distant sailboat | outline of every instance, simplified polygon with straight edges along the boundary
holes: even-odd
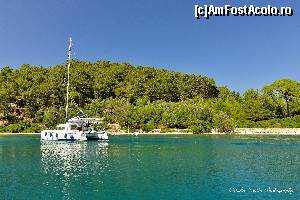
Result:
[[[108,134],[104,131],[98,131],[94,129],[93,124],[96,123],[102,123],[102,120],[97,118],[87,118],[85,113],[72,118],[68,119],[68,110],[69,94],[70,70],[71,60],[72,40],[70,36],[69,41],[68,53],[67,76],[67,89],[66,106],[65,110],[66,118],[66,123],[57,125],[56,130],[43,130],[41,133],[41,140],[76,140],[80,141],[91,140],[108,140]]]
[[[139,132],[135,132],[131,134],[134,136],[138,136],[139,134]]]

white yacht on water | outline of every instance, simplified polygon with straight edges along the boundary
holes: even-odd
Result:
[[[69,119],[66,123],[62,124],[59,124],[56,129],[57,130],[43,130],[41,133],[41,139],[44,140],[77,140],[81,141],[90,140],[108,140],[108,135],[106,131],[100,130],[96,130],[93,125],[96,124],[102,123],[102,120],[98,118],[90,118],[82,117],[82,115],[80,115]]]
[[[82,114],[75,117],[69,119],[63,124],[59,124],[56,129],[57,130],[43,130],[41,133],[41,140],[49,140],[53,141],[58,140],[76,140],[80,141],[91,140],[108,140],[108,135],[105,131],[101,130],[96,130],[93,125],[96,124],[102,123],[102,120],[98,118],[87,118],[85,114]],[[69,41],[68,62],[68,75],[67,90],[66,113],[66,120],[68,117],[68,108],[69,82],[70,76],[69,74],[70,70],[71,56],[72,40],[70,37]]]

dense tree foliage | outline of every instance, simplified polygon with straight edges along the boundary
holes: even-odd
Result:
[[[70,116],[75,115],[82,111],[86,112],[92,117],[105,117],[105,124],[118,124],[124,129],[150,131],[156,129],[167,131],[174,129],[182,129],[196,133],[208,132],[213,128],[222,131],[230,131],[235,127],[300,127],[300,83],[289,79],[278,80],[259,91],[251,89],[247,91],[242,95],[232,91],[225,87],[217,87],[214,80],[204,76],[187,74],[148,67],[134,67],[127,63],[111,63],[107,61],[100,61],[93,63],[73,60],[70,71]],[[65,120],[64,110],[66,101],[66,68],[63,64],[48,68],[36,66],[23,65],[15,71],[9,67],[2,68],[0,72],[0,131],[15,132],[35,132],[45,128],[51,128]]]

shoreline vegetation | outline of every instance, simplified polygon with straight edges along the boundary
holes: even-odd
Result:
[[[8,133],[0,132],[0,136],[11,135],[39,135],[42,133]]]
[[[199,134],[195,134],[192,132],[185,132],[187,131],[182,132],[179,130],[172,132],[161,132],[157,131],[145,132],[134,132],[139,134],[137,135],[300,135],[300,128],[236,128],[231,131],[233,132],[221,132],[216,129],[214,129],[210,132],[203,133]],[[135,133],[128,133],[124,131],[120,132],[110,132],[111,135],[132,135]]]
[[[174,132],[161,132],[157,131],[145,132],[139,132],[129,133],[124,131],[116,132],[109,132],[109,135],[125,135],[123,136],[133,135],[137,133],[139,135],[233,135],[231,136],[238,135],[296,135],[300,136],[300,128],[237,128],[232,131],[234,132],[220,132],[216,130],[212,130],[211,132],[207,133],[195,134],[192,132],[182,132],[178,131]],[[1,133],[0,131],[0,135],[40,135],[40,133]]]
[[[97,128],[109,130],[114,133],[123,130],[123,132],[159,132],[163,133],[176,132],[190,132],[196,134],[208,133],[213,134],[233,133],[238,134],[264,134],[275,133],[285,134],[285,128],[293,128],[300,128],[300,82],[288,79],[277,80],[259,90],[249,89],[243,95],[224,87],[217,86],[213,79],[202,75],[187,74],[144,66],[133,66],[127,63],[111,63],[107,61],[88,62],[77,60],[72,60],[70,69],[69,116],[75,116],[82,112],[87,113],[89,117],[97,117],[105,120]],[[56,125],[65,121],[67,72],[65,64],[51,67],[32,66],[25,64],[15,70],[9,67],[3,67],[0,71],[0,132],[12,132],[23,133],[39,132],[44,129],[53,129]],[[266,130],[261,131],[260,129],[272,128],[277,131]],[[244,127],[249,129],[241,132]]]

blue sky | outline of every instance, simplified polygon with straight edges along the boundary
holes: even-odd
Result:
[[[16,68],[25,63],[33,65],[51,66],[63,63],[66,58],[67,38],[73,36],[75,54],[76,58],[89,61],[104,60],[109,60],[113,62],[126,62],[136,65],[150,66],[188,73],[202,74],[212,77],[218,85],[222,86],[226,85],[231,89],[242,92],[250,88],[260,89],[278,79],[289,78],[299,81],[300,73],[300,20],[298,12],[300,8],[300,3],[295,0],[261,0],[257,1],[243,0],[238,1],[212,0],[208,1],[180,0],[87,0],[53,0],[49,1],[41,0],[0,0],[0,67],[9,66]],[[251,4],[261,6],[270,4],[274,6],[291,6],[294,10],[294,17],[213,17],[209,20],[195,20],[194,15],[194,4],[204,4],[242,6]]]

